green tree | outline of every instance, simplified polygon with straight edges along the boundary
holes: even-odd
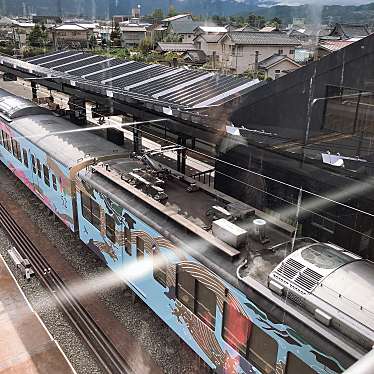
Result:
[[[180,42],[182,41],[182,37],[180,35],[173,33],[169,33],[164,37],[162,41],[164,42],[168,42],[173,43]]]
[[[153,49],[153,45],[152,41],[149,37],[145,37],[140,43],[139,45],[139,49],[143,54],[147,54],[148,53]]]
[[[112,47],[113,46],[121,46],[121,38],[120,40],[121,34],[120,29],[118,25],[112,30],[112,31],[110,35],[110,39]]]
[[[164,16],[163,12],[161,8],[157,8],[153,11],[152,16],[153,18],[157,20],[160,20],[164,18]]]
[[[48,35],[46,29],[44,25],[42,25],[42,27],[38,24],[36,24],[29,34],[28,38],[30,46],[35,47],[44,47],[48,42]]]
[[[176,9],[175,6],[171,5],[170,6],[168,12],[168,17],[172,17],[177,15],[178,14]]]

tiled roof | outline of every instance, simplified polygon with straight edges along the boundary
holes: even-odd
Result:
[[[368,36],[370,33],[366,25],[345,24],[340,23],[342,24],[337,24],[338,27],[338,25],[340,26],[343,33],[344,33],[345,37],[351,38],[352,37],[361,37]]]
[[[285,55],[284,55],[275,54],[259,62],[259,68],[263,68],[266,69],[273,65],[278,63],[286,59],[290,61],[292,63],[293,61]],[[300,65],[295,62],[295,66],[299,66]]]
[[[300,45],[300,42],[294,38],[289,37],[287,34],[275,32],[231,32],[227,34],[235,44],[258,45],[285,45],[293,46]]]
[[[195,63],[204,63],[207,61],[207,57],[204,51],[200,50],[189,50],[185,53],[185,57],[188,56],[189,56],[192,62]]]
[[[319,43],[319,47],[326,50],[330,52],[333,52],[345,47],[353,43],[355,41],[349,40],[324,40],[326,41],[322,41]]]
[[[188,50],[194,50],[196,49],[194,45],[191,43],[168,43],[158,42],[158,47],[156,48],[163,52],[184,52]]]
[[[221,33],[217,33],[219,34],[203,34],[198,37],[200,37],[204,39],[207,43],[218,43],[219,41],[225,34]]]

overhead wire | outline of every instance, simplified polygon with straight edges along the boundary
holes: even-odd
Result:
[[[189,152],[194,153],[212,160],[218,162],[225,164],[228,166],[236,168],[243,171],[283,185],[294,190],[299,190],[299,188],[291,184],[277,179],[243,167],[204,153],[188,147],[184,146]],[[343,203],[327,197],[313,192],[305,189],[303,189],[303,192],[313,196],[344,207],[358,212],[362,214],[374,217],[374,214],[365,211]],[[153,137],[163,141],[166,141],[174,145],[181,146],[174,141],[165,139],[152,133],[146,131],[142,129],[138,131],[140,131],[145,134],[148,134]],[[86,110],[86,108],[71,102],[71,104],[82,109]],[[108,118],[108,122],[115,122],[118,128],[118,122]],[[95,112],[92,111],[90,112],[103,116],[99,113]],[[129,124],[128,128],[133,128],[135,127]],[[165,122],[169,119],[165,118]],[[123,126],[127,126],[124,123]],[[99,125],[97,129],[100,129]]]

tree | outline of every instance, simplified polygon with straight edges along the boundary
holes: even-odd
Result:
[[[97,40],[94,34],[92,34],[89,39],[89,47],[90,49],[94,49],[97,45]]]
[[[168,17],[172,17],[177,15],[178,14],[175,7],[176,6],[170,5],[168,12]]]
[[[121,46],[121,38],[120,40],[121,34],[119,26],[116,26],[113,30],[110,35],[111,45],[114,46]]]
[[[173,33],[169,33],[163,38],[163,42],[176,43],[180,42],[182,41],[182,37],[180,35]]]
[[[28,38],[30,46],[35,47],[43,47],[47,44],[48,40],[48,35],[46,29],[44,25],[43,24],[41,28],[39,24],[36,24],[29,34]]]
[[[153,18],[157,20],[160,20],[164,18],[164,16],[163,12],[161,8],[157,8],[153,11],[152,16]]]
[[[145,54],[149,53],[152,49],[153,45],[152,41],[149,37],[145,37],[140,43],[139,46],[139,50],[144,54]]]

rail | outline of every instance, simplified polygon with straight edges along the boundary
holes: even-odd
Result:
[[[126,361],[120,354],[108,338],[68,288],[55,271],[51,268],[38,249],[26,235],[22,229],[7,211],[4,206],[0,202],[0,224],[8,235],[16,248],[24,258],[28,258],[32,265],[34,270],[43,284],[54,296],[58,305],[75,328],[83,340],[88,346],[106,373],[115,374],[125,374],[133,372]]]

